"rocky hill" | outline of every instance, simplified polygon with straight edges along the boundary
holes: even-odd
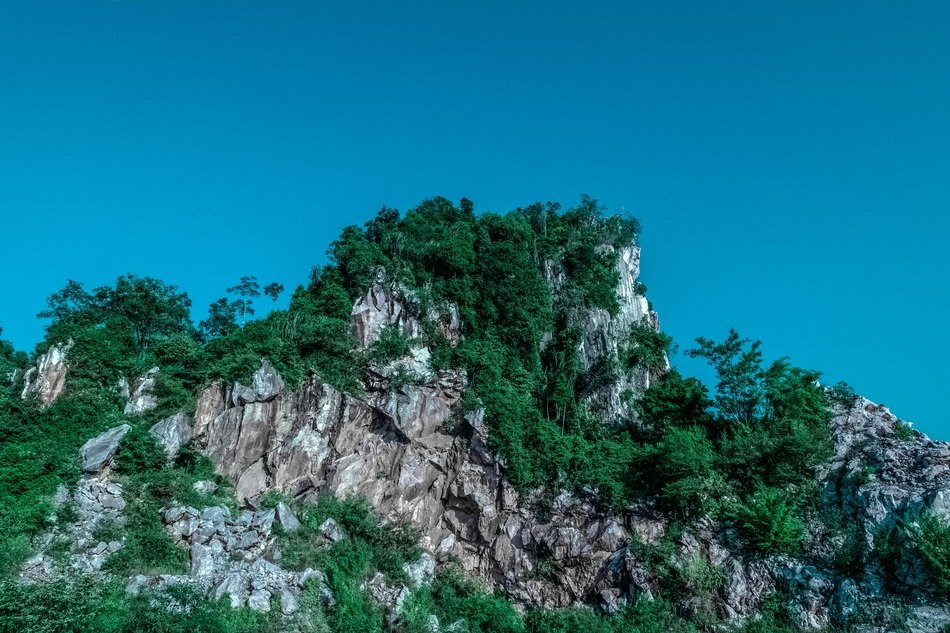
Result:
[[[698,383],[671,370],[657,319],[639,282],[640,252],[631,235],[587,210],[533,209],[483,221],[438,199],[401,219],[386,214],[335,244],[335,262],[296,293],[290,311],[268,317],[266,336],[252,323],[177,343],[174,353],[152,351],[181,333],[164,331],[140,358],[158,363],[130,380],[104,351],[79,312],[56,316],[46,344],[26,372],[11,374],[10,416],[35,417],[51,433],[64,418],[77,445],[35,497],[42,516],[24,530],[5,600],[0,600],[0,619],[22,630],[85,630],[110,610],[126,613],[114,630],[138,630],[140,617],[172,629],[175,617],[221,631],[232,608],[252,630],[557,631],[747,630],[950,631],[950,444],[928,440],[884,408],[781,363],[762,368],[756,345],[735,338],[697,348],[723,375],[747,378],[740,396],[721,388],[712,400]],[[473,255],[487,259],[489,246],[515,249],[540,281],[534,287],[513,276],[493,290],[471,289],[497,273],[472,261],[462,273],[426,263],[450,249],[463,229],[473,228]],[[17,600],[86,601],[81,614],[65,625],[42,622]],[[390,238],[422,230],[412,222],[422,222],[431,251],[396,259]],[[304,314],[339,315],[345,310],[329,342],[299,332],[336,325],[326,320],[307,323]],[[383,245],[386,258],[357,253],[361,240]],[[596,274],[611,282],[608,299],[594,302]],[[114,588],[111,593],[76,591],[88,578]],[[523,236],[501,221],[535,221]],[[307,345],[343,353],[308,357]],[[7,430],[5,457],[21,436]],[[539,239],[559,230],[565,235],[544,246]],[[401,265],[442,273],[406,274]],[[236,359],[254,371],[229,371]],[[566,396],[559,381],[571,377]]]

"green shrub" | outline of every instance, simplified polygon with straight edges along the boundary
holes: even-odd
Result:
[[[907,441],[914,438],[917,434],[917,433],[910,424],[902,420],[897,420],[894,425],[893,432],[895,438],[901,441]]]
[[[622,350],[622,364],[629,369],[639,365],[647,367],[662,367],[669,351],[672,341],[671,337],[654,329],[649,322],[645,321],[636,325],[632,328],[628,339]]]
[[[830,402],[842,407],[850,407],[858,396],[852,386],[845,382],[840,381],[828,389],[828,398]]]
[[[462,619],[467,633],[524,633],[526,629],[523,621],[509,602],[474,581],[466,579],[462,571],[458,567],[448,566],[441,570],[431,588],[434,611],[441,621],[450,624]]]
[[[793,554],[798,552],[806,533],[804,522],[796,511],[796,500],[785,490],[763,487],[759,488],[750,496],[739,503],[732,513],[733,519],[753,545],[764,553],[773,554]]]
[[[8,580],[0,580],[0,633],[279,633],[285,630],[285,624],[277,613],[263,614],[246,608],[232,609],[226,599],[219,602],[210,601],[202,595],[185,587],[170,588],[166,594],[158,595],[144,593],[134,597],[126,596],[122,583],[90,577],[82,577],[57,583],[28,585]],[[171,603],[177,608],[166,608]]]
[[[333,631],[383,631],[383,617],[380,608],[374,604],[362,587],[363,583],[378,570],[396,582],[406,582],[407,578],[403,567],[406,563],[417,559],[421,552],[418,543],[418,534],[403,525],[396,523],[383,524],[363,498],[340,499],[330,496],[322,496],[316,502],[297,508],[302,530],[280,534],[283,567],[294,569],[316,568],[325,571],[337,604],[325,614],[326,621]],[[330,518],[335,519],[347,538],[327,544],[317,528]]]
[[[378,339],[371,347],[368,354],[370,360],[379,365],[385,365],[390,362],[403,358],[409,355],[411,351],[411,342],[408,336],[402,332],[397,325],[390,325],[382,329]]]
[[[945,592],[950,593],[950,523],[938,516],[932,512],[927,511],[922,513],[915,522],[909,523],[907,530],[917,553],[925,563],[935,585]]]
[[[713,443],[707,438],[704,430],[698,427],[670,428],[656,446],[655,453],[654,471],[658,480],[663,483],[660,489],[660,496],[668,506],[690,514],[701,514],[710,508],[710,503],[719,496],[723,488],[723,481],[715,469],[716,454]]]
[[[134,425],[121,441],[114,457],[114,470],[120,474],[140,474],[147,471],[161,469],[167,463],[167,457],[163,448],[151,434],[146,425]]]

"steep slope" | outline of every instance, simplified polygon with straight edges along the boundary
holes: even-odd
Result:
[[[402,220],[385,211],[364,230],[348,231],[334,246],[336,263],[316,273],[309,287],[298,289],[290,310],[241,327],[225,323],[202,341],[182,315],[183,295],[150,279],[142,286],[172,306],[154,335],[135,327],[139,314],[128,296],[107,289],[61,312],[32,368],[16,381],[15,414],[55,429],[63,416],[82,438],[71,451],[81,465],[54,471],[62,484],[34,525],[33,555],[18,566],[19,590],[75,583],[77,577],[119,584],[138,609],[189,610],[183,590],[266,615],[273,630],[462,631],[577,630],[582,620],[605,631],[702,630],[825,630],[938,632],[950,624],[950,497],[950,444],[928,440],[880,406],[842,390],[818,387],[815,375],[781,362],[764,369],[756,348],[734,336],[721,345],[700,341],[700,352],[746,390],[720,390],[712,401],[703,386],[671,370],[659,324],[640,282],[640,252],[629,231],[586,208],[572,215],[537,209],[481,219],[438,200]],[[458,568],[527,612],[522,616],[458,576]],[[454,595],[481,595],[478,609],[460,607]],[[11,443],[7,453],[32,464],[32,457]],[[478,622],[473,612],[491,608],[497,617]],[[129,325],[148,346],[124,334]],[[0,601],[0,615],[19,612]],[[37,461],[36,474],[53,468]]]

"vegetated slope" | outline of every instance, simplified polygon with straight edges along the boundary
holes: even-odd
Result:
[[[667,366],[668,347],[639,279],[636,222],[604,214],[591,199],[564,213],[554,205],[536,205],[503,215],[474,214],[471,203],[436,198],[403,215],[385,208],[365,227],[348,227],[330,249],[331,261],[294,292],[289,309],[251,320],[260,286],[248,276],[194,328],[186,295],[160,281],[127,276],[91,293],[73,281],[49,299],[47,337],[37,348],[35,370],[7,345],[0,350],[0,367],[8,378],[0,415],[0,480],[3,582],[0,627],[22,630],[189,630],[620,631],[816,628],[937,630],[950,618],[942,605],[950,537],[944,503],[950,452],[844,388],[823,389],[815,372],[763,360],[758,345],[732,332],[721,342],[701,338],[688,353],[708,360],[719,379],[713,390]]]

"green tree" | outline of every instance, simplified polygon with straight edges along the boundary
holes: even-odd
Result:
[[[0,339],[0,385],[8,382],[11,378],[15,378],[18,370],[27,360],[26,355],[21,352],[16,351],[12,344],[5,340]],[[0,326],[0,336],[2,336],[3,330]]]
[[[916,521],[908,522],[906,530],[910,537],[910,541],[917,553],[924,561],[933,581],[943,591],[950,594],[950,522],[931,511],[925,511],[918,516]]]
[[[92,293],[85,291],[80,283],[70,280],[65,287],[48,298],[47,308],[37,316],[51,320],[44,343],[48,345],[62,342],[70,338],[85,339],[89,341],[106,339],[123,347],[122,353],[143,358],[151,345],[156,341],[177,332],[191,332],[193,328],[190,318],[191,299],[174,286],[153,278],[125,275],[118,278],[114,285],[96,288]],[[82,345],[78,345],[75,355],[83,356]]]
[[[242,326],[246,323],[247,316],[254,314],[253,299],[260,296],[259,285],[255,276],[242,276],[238,284],[227,289],[227,292],[238,297],[231,302],[240,316],[240,322]]]
[[[671,429],[694,426],[711,427],[712,417],[708,411],[712,404],[705,386],[696,378],[684,378],[677,369],[671,369],[661,378],[653,383],[637,403],[637,408],[646,426],[645,433],[653,439],[658,439]]]
[[[209,306],[209,313],[208,318],[199,323],[199,329],[205,340],[225,336],[238,329],[237,316],[237,306],[225,298],[220,298]]]
[[[284,285],[273,281],[272,283],[266,285],[263,290],[264,294],[269,297],[276,302],[279,296],[284,290]]]
[[[725,341],[718,343],[704,337],[696,338],[698,347],[686,351],[687,356],[705,359],[716,372],[718,380],[715,402],[720,417],[728,421],[744,424],[751,424],[764,415],[765,395],[763,384],[765,373],[762,367],[761,342],[741,338],[734,329],[731,329]]]

